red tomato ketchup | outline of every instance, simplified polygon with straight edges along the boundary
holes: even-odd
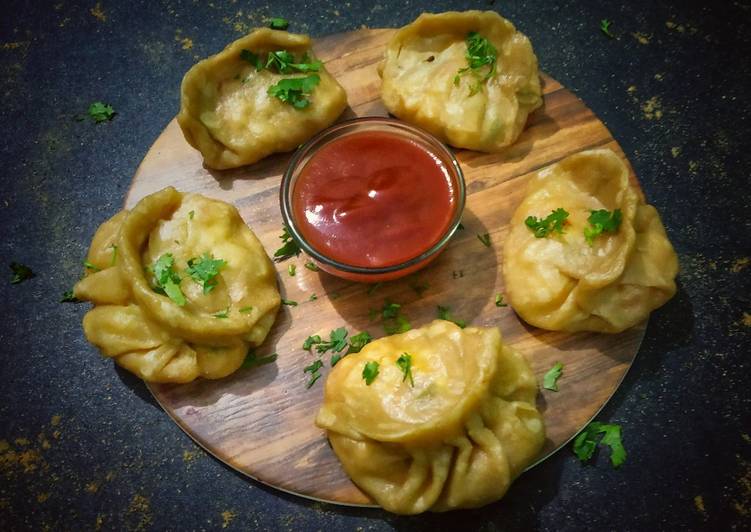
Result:
[[[321,254],[346,265],[371,268],[379,268],[398,265],[418,256],[439,242],[451,225],[457,206],[457,193],[449,172],[443,160],[417,141],[384,131],[360,131],[337,138],[320,147],[302,169],[292,191],[292,208],[297,227],[304,239]]]

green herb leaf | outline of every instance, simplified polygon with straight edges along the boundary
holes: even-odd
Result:
[[[561,376],[564,365],[560,362],[556,362],[554,366],[544,375],[543,382],[543,388],[553,391],[557,392],[559,389],[557,383],[558,378]]]
[[[92,263],[88,261],[84,261],[83,264],[86,269],[91,271],[94,272],[98,272],[102,269],[98,267]]]
[[[307,97],[320,82],[320,76],[314,74],[301,78],[286,78],[281,80],[276,84],[269,87],[268,94],[277,98],[282,101],[291,105],[297,109],[304,109],[310,105],[310,101]]]
[[[187,267],[186,271],[194,281],[203,287],[203,294],[208,294],[217,286],[218,282],[217,277],[222,269],[227,265],[226,261],[219,259],[215,259],[207,251],[199,258],[193,257],[187,261]]]
[[[504,302],[504,297],[501,293],[497,293],[495,297],[495,306],[498,307],[506,307],[509,305],[508,304]]]
[[[484,83],[496,73],[497,65],[497,51],[487,38],[483,37],[478,32],[469,32],[466,37],[467,50],[465,56],[467,60],[468,66],[459,70],[455,76],[453,81],[456,86],[459,85],[461,77],[471,72],[476,82],[470,85],[470,95],[474,95],[481,90]]]
[[[584,236],[589,245],[592,246],[595,238],[604,232],[609,232],[614,233],[618,231],[622,221],[622,213],[620,209],[615,209],[612,213],[607,210],[603,209],[601,210],[592,210],[588,219],[590,226],[584,229]]]
[[[269,355],[261,357],[257,357],[257,356],[252,349],[246,356],[241,368],[248,368],[255,367],[267,364],[272,363],[277,360],[278,356],[276,353]]]
[[[615,36],[611,33],[610,28],[613,22],[606,19],[602,19],[600,22],[600,29],[604,35],[605,34],[608,37],[612,39]]]
[[[190,220],[193,220],[195,213],[194,209],[193,211],[192,209],[190,212],[189,210],[188,216]]]
[[[429,284],[425,281],[417,277],[413,277],[410,281],[409,285],[415,292],[418,296],[422,297],[425,291],[429,290]]]
[[[163,254],[151,267],[150,270],[154,276],[154,281],[156,288],[160,289],[177,305],[182,306],[186,304],[186,300],[179,286],[181,279],[174,267],[174,259],[171,253]]]
[[[296,274],[296,265],[294,264],[290,264],[288,267],[288,272],[289,276],[295,276]]]
[[[110,246],[112,250],[111,266],[113,266],[116,264],[118,253],[118,246],[114,244]]]
[[[240,58],[254,66],[258,72],[264,68],[264,62],[262,58],[249,50],[243,49],[240,53]]]
[[[27,266],[17,262],[11,262],[10,266],[13,276],[11,280],[11,284],[18,284],[24,281],[32,278],[36,276],[31,269]]]
[[[562,208],[558,208],[550,212],[552,213],[542,220],[534,216],[528,216],[525,220],[525,224],[534,234],[536,238],[543,238],[553,231],[563,235],[563,228],[567,220],[569,213]]]
[[[466,321],[464,320],[454,318],[450,313],[450,307],[444,307],[439,305],[437,308],[437,317],[440,319],[452,322],[461,328],[466,328]]]
[[[247,306],[239,309],[239,312],[244,314],[252,312],[252,311],[254,307],[252,306]]]
[[[64,293],[60,301],[62,303],[80,303],[81,301],[74,295],[74,291],[72,289],[65,292]]]
[[[309,301],[314,301],[318,299],[317,295],[315,294],[311,294],[310,298],[309,296]]]
[[[481,235],[477,233],[477,237],[481,242],[484,246],[489,247],[491,246],[491,241],[489,233],[486,233]]]
[[[319,335],[315,335],[313,336],[308,336],[304,342],[302,348],[305,350],[310,351],[313,345],[319,344],[323,341]]]
[[[621,427],[616,424],[606,424],[598,422],[592,422],[576,437],[573,448],[574,452],[582,462],[586,462],[592,457],[599,440],[601,444],[609,446],[611,450],[611,454],[610,459],[613,466],[618,467],[624,463],[626,459],[626,451],[622,443],[621,436]]]
[[[375,361],[368,361],[364,366],[362,373],[362,377],[365,381],[368,386],[373,382],[379,373],[379,363]]]
[[[116,113],[112,106],[103,103],[98,101],[91,104],[88,109],[88,113],[91,118],[97,123],[108,121],[112,119]]]
[[[283,244],[274,254],[274,260],[278,262],[285,260],[293,256],[299,256],[301,251],[298,244],[292,237],[288,228],[284,225],[282,234],[279,238],[281,239]]]
[[[214,317],[220,319],[227,319],[229,315],[230,307],[229,305],[225,310],[213,314]]]
[[[397,359],[396,364],[403,373],[404,375],[402,383],[408,378],[412,387],[414,387],[414,383],[411,369],[412,365],[412,356],[405,352]]]
[[[354,336],[350,337],[348,350],[347,354],[360,352],[363,347],[373,340],[372,336],[366,331],[363,331]]]
[[[320,370],[323,366],[322,360],[317,359],[310,365],[303,369],[305,373],[310,373],[311,375],[310,379],[305,387],[308,389],[321,377]]]
[[[329,350],[336,352],[342,351],[347,345],[347,339],[348,333],[344,326],[331,331],[329,341],[319,343],[316,348],[318,352],[322,354]]]
[[[292,300],[285,299],[281,299],[281,303],[284,305],[289,306],[297,306],[298,304],[296,301]]]
[[[381,311],[382,323],[385,332],[390,335],[405,332],[411,329],[411,325],[407,318],[401,312],[401,305],[386,301]]]
[[[269,19],[269,28],[277,30],[285,30],[289,27],[289,23],[285,18],[273,17]]]
[[[463,230],[465,229],[464,225],[460,222],[457,227],[458,230]]]
[[[311,271],[316,272],[317,272],[320,270],[318,266],[314,263],[310,261],[309,261],[305,263],[305,268],[306,268]]]

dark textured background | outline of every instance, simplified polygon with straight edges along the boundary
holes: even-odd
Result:
[[[751,528],[751,423],[749,393],[751,312],[749,114],[751,9],[749,1],[667,4],[636,0],[620,6],[591,1],[463,2],[308,2],[174,1],[3,1],[0,22],[0,148],[2,256],[8,280],[0,283],[3,314],[0,335],[0,529],[226,530],[391,530],[444,529],[647,530]],[[255,484],[204,453],[154,404],[143,384],[103,359],[83,338],[80,322],[87,305],[59,304],[60,293],[73,286],[95,227],[119,209],[135,169],[153,141],[178,110],[180,78],[196,60],[213,53],[271,15],[293,20],[292,29],[318,36],[360,28],[405,25],[424,10],[441,11],[451,9],[496,8],[531,38],[543,69],[581,97],[609,127],[634,165],[648,198],[659,210],[681,260],[680,290],[674,299],[652,316],[643,346],[630,373],[599,419],[622,424],[629,459],[619,471],[611,468],[604,451],[589,465],[580,465],[568,447],[520,478],[503,501],[480,510],[408,518],[311,502]],[[111,103],[118,113],[112,122],[76,121],[95,99]],[[10,261],[29,264],[38,276],[22,284],[10,285]],[[611,41],[597,29],[601,18],[613,20]]]

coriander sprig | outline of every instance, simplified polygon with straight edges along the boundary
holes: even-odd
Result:
[[[545,219],[539,219],[534,216],[528,216],[525,220],[525,224],[534,234],[536,238],[544,238],[554,231],[559,234],[563,234],[563,228],[567,221],[569,214],[564,208],[557,208],[550,213]]]
[[[454,85],[459,86],[460,78],[471,71],[477,82],[470,86],[470,95],[474,95],[481,90],[483,84],[495,74],[497,69],[497,50],[489,40],[476,32],[469,32],[466,37],[467,50],[465,56],[467,60],[468,66],[460,69],[454,77]]]
[[[614,233],[618,231],[622,221],[622,213],[620,209],[616,209],[612,212],[604,209],[591,211],[588,221],[591,226],[584,228],[584,235],[588,244],[592,246],[596,237],[605,232]]]

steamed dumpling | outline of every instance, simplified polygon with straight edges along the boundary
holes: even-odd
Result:
[[[421,15],[412,23],[398,30],[387,46],[384,60],[379,68],[382,79],[382,99],[389,112],[406,121],[422,127],[453,146],[488,152],[494,152],[513,143],[524,129],[528,114],[542,105],[542,99],[537,60],[528,38],[516,30],[512,23],[491,11],[468,11]],[[472,32],[488,40],[496,52],[495,69],[490,64],[468,71],[468,37]]]
[[[346,107],[347,103],[345,91],[322,65],[315,71],[281,73],[277,70],[266,68],[257,69],[253,56],[264,64],[269,52],[287,51],[292,54],[296,62],[314,63],[316,59],[311,49],[311,41],[308,36],[261,28],[230,44],[221,52],[194,65],[185,76],[182,83],[181,109],[177,119],[187,141],[202,153],[206,166],[218,169],[232,168],[253,163],[273,153],[291,151],[334,122]],[[303,78],[317,75],[320,81],[306,96],[309,104],[301,109],[270,94],[268,89],[282,80]]]
[[[146,381],[185,383],[200,377],[214,379],[228,376],[241,366],[250,348],[263,342],[273,323],[280,303],[273,266],[263,247],[232,205],[196,194],[183,194],[170,187],[144,198],[130,211],[122,211],[101,225],[94,237],[87,257],[88,273],[74,288],[75,297],[93,302],[95,306],[83,318],[85,337],[106,356]],[[166,257],[179,278],[176,283],[185,300],[155,285],[156,262]],[[194,270],[210,271],[207,261],[224,261],[223,265],[214,263],[215,275],[202,274]]]
[[[324,402],[315,423],[326,430],[333,449],[347,473],[359,487],[389,511],[406,514],[482,506],[501,498],[511,483],[537,456],[545,439],[542,417],[535,406],[538,383],[522,355],[502,343],[498,328],[461,328],[448,321],[437,320],[426,326],[377,340],[364,347],[361,352],[344,357],[330,373],[325,386]],[[367,362],[378,362],[379,373],[369,386],[362,377]],[[411,357],[411,380],[397,361],[404,353]]]
[[[655,208],[645,204],[643,199],[629,183],[629,170],[619,157],[609,149],[596,149],[573,155],[536,173],[530,180],[526,196],[511,219],[511,231],[505,242],[503,253],[503,267],[506,295],[511,306],[528,323],[548,330],[620,332],[642,321],[654,310],[670,299],[676,291],[675,278],[678,271],[677,257]],[[531,215],[541,219],[560,207],[569,213],[563,233],[537,238],[524,221]],[[604,232],[589,243],[583,231],[590,226],[588,219],[592,211],[606,210],[611,212],[620,209],[622,220],[616,232]]]

